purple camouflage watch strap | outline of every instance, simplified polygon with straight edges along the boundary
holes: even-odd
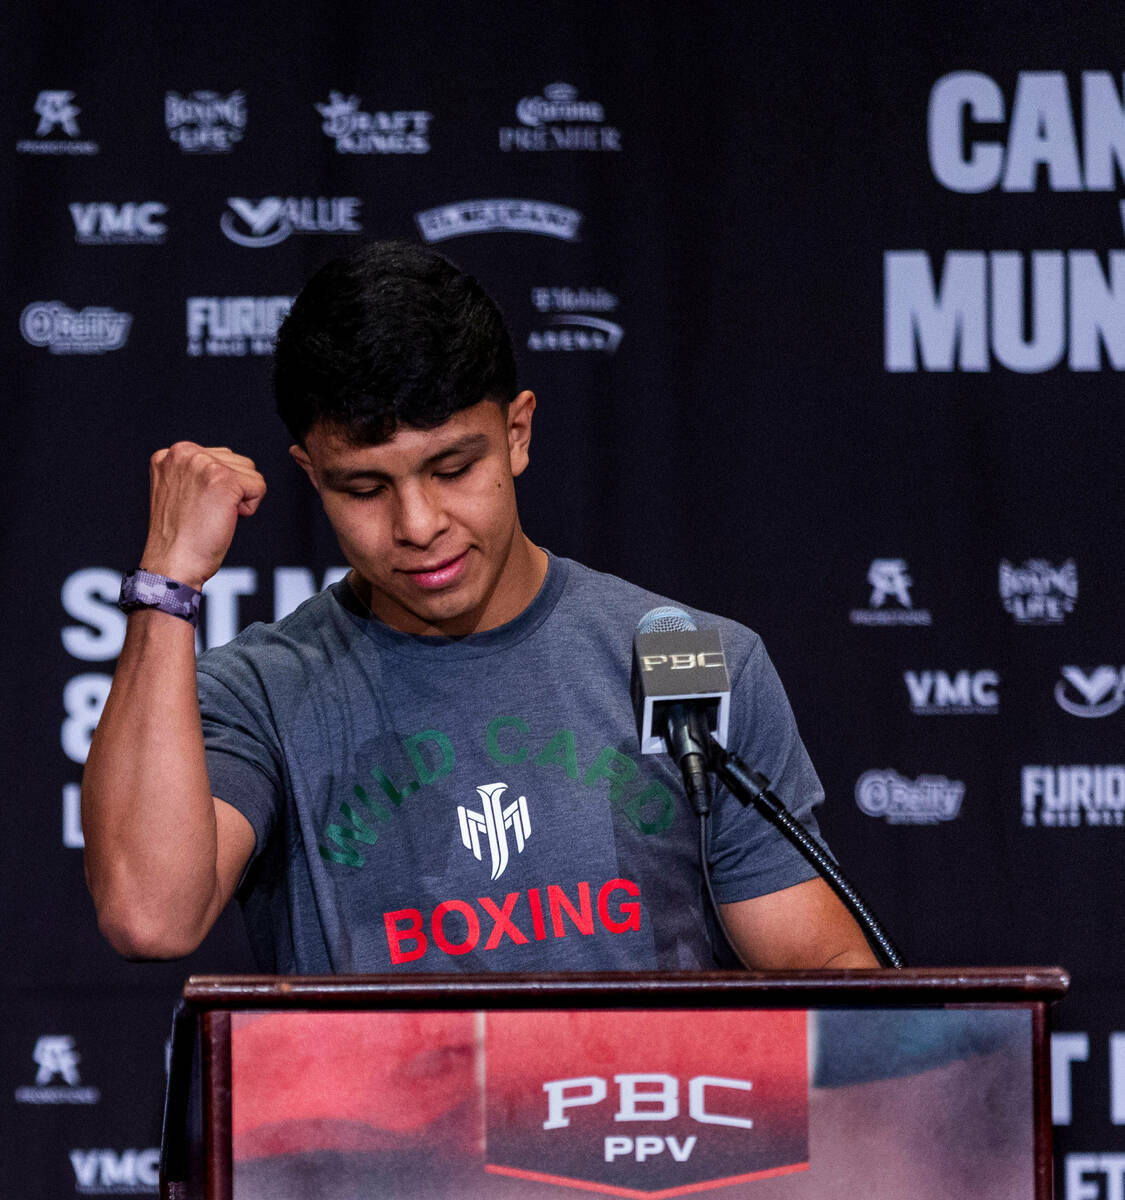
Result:
[[[186,620],[195,628],[197,627],[201,592],[190,586],[164,576],[137,568],[124,576],[118,603],[120,608],[127,613],[144,608],[154,608]]]

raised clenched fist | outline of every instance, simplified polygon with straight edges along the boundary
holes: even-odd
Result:
[[[150,460],[150,526],[141,565],[145,570],[171,577],[197,589],[219,569],[230,545],[238,518],[255,513],[267,487],[252,460],[225,447],[204,447],[188,442],[180,442],[156,452]]]

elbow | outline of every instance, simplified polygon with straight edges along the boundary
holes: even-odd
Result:
[[[124,958],[135,961],[171,960],[186,957],[199,947],[217,915],[217,907],[212,899],[213,891],[180,878],[159,880],[149,871],[139,874],[125,863],[93,854],[88,839],[86,858],[86,883],[94,903],[99,931],[115,951]]]
[[[95,898],[99,930],[115,951],[124,958],[133,961],[148,961],[171,960],[185,957],[197,949],[207,932],[207,928],[165,913],[151,913],[138,904]]]

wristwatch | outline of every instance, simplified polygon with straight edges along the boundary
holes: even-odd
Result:
[[[189,622],[193,628],[197,628],[201,592],[190,586],[162,575],[151,573],[139,567],[123,576],[118,605],[126,614],[143,608],[153,608],[181,618]]]

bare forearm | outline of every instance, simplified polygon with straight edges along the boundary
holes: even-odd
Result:
[[[92,743],[83,780],[82,800],[87,878],[104,933],[120,952],[136,957],[165,957],[189,951],[212,921],[218,897],[216,817],[207,776],[195,681],[194,631],[189,623],[162,612],[143,610],[130,615],[128,633],[105,709]]]
[[[882,965],[873,951],[867,944],[839,951],[823,963],[823,969],[834,970],[841,969],[863,969],[878,968]]]
[[[197,699],[193,624],[170,613],[150,608],[132,612],[111,691],[88,756],[82,795],[87,878],[103,932],[119,952],[131,957],[177,957],[196,947],[225,903],[254,847],[254,832],[244,817],[211,796]],[[155,453],[150,460],[150,521],[141,564],[146,570],[199,590],[220,567],[240,517],[254,514],[266,490],[252,461],[227,449],[181,442]]]
[[[747,963],[757,969],[776,970],[873,968],[880,966],[859,927],[838,898],[822,879],[813,880],[750,900],[721,905],[723,921],[737,949]]]

